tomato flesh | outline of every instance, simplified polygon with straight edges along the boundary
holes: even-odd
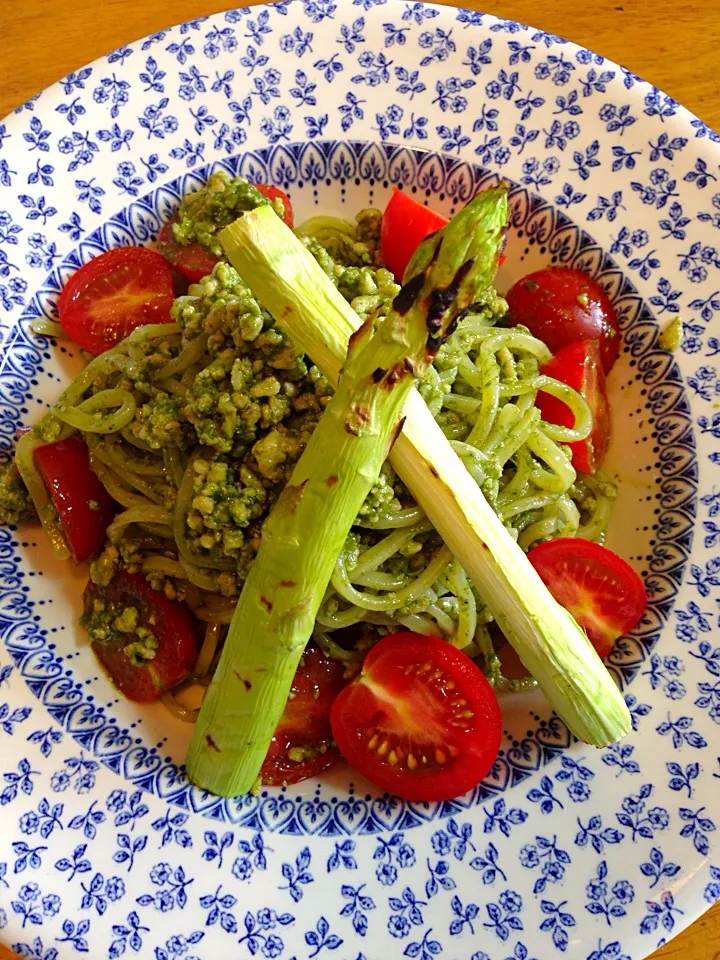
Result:
[[[410,800],[440,800],[459,796],[477,784],[492,766],[500,745],[502,722],[497,698],[483,674],[472,660],[442,639],[401,632],[381,639],[368,653],[358,678],[338,694],[331,711],[332,732],[341,751],[350,764],[377,786]]]
[[[294,218],[292,204],[288,194],[282,189],[272,185],[260,183],[255,184],[256,188],[263,196],[272,201],[279,200],[283,203],[283,214],[282,218],[286,225],[292,229],[294,225]]]
[[[555,599],[570,612],[585,631],[598,654],[603,658],[607,656],[618,637],[630,631],[639,622],[646,608],[647,600],[642,580],[632,567],[621,557],[599,544],[579,538],[559,538],[539,544],[529,551],[528,558]]]
[[[610,437],[610,416],[606,385],[598,341],[579,341],[562,348],[547,364],[543,365],[540,372],[568,384],[580,393],[589,405],[592,415],[592,430],[586,439],[568,444],[572,454],[572,463],[577,471],[593,475],[600,468],[606,455]],[[569,407],[559,399],[540,390],[535,401],[545,421],[568,427],[573,426],[574,417]]]
[[[174,297],[172,273],[168,264],[159,253],[143,247],[127,246],[113,249],[93,259],[76,271],[65,285],[58,301],[59,319],[69,336],[81,347],[94,354],[99,354],[117,344],[134,329],[142,324],[170,322],[170,310]]]
[[[199,243],[181,244],[176,240],[173,230],[173,221],[169,221],[164,224],[157,237],[158,250],[175,269],[191,283],[197,283],[211,273],[218,260]]]
[[[151,632],[157,641],[155,656],[142,663],[126,653],[128,646],[137,640],[137,633],[121,633],[111,630],[108,639],[94,639],[91,644],[94,652],[116,686],[128,699],[138,702],[148,702],[154,700],[184,680],[191,672],[196,662],[198,653],[198,623],[184,604],[170,600],[150,587],[143,576],[122,571],[116,574],[109,586],[100,586],[90,581],[84,590],[84,619],[96,616],[95,603],[99,600],[110,613],[110,622],[130,606],[138,610],[137,629],[145,628]]]
[[[596,281],[581,271],[562,266],[546,268],[530,274],[515,283],[506,294],[511,323],[524,325],[554,353],[571,344],[583,340],[599,340],[604,372],[608,374],[619,354],[620,342],[620,331],[618,319],[608,295]]]
[[[310,644],[295,675],[290,696],[260,772],[262,783],[270,785],[292,784],[318,775],[332,766],[341,756],[333,742],[330,721],[331,706],[336,696],[345,685],[344,668],[340,662],[330,659],[314,646]]]
[[[69,438],[39,447],[35,450],[34,461],[43,478],[61,522],[64,534],[74,560],[78,563],[85,561],[99,551],[105,540],[107,527],[113,519],[116,505],[90,466],[87,448],[79,436],[74,435]]]
[[[397,282],[401,283],[408,264],[420,243],[429,235],[445,226],[448,220],[427,207],[402,190],[395,189],[385,208],[381,223],[381,251],[384,262],[393,273]]]

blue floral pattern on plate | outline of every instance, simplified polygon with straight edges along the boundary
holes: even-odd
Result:
[[[63,627],[75,613],[29,530],[0,532],[0,725],[5,736],[0,786],[5,828],[0,849],[0,935],[26,957],[104,956],[209,957],[214,952],[285,958],[469,957],[478,960],[531,960],[534,955],[601,960],[644,956],[720,895],[720,859],[716,839],[720,769],[720,649],[713,640],[720,594],[717,396],[720,392],[714,317],[720,309],[720,152],[717,135],[655,88],[585,49],[511,21],[413,2],[305,0],[230,11],[161,31],[70,74],[0,123],[0,296],[3,344],[0,427],[3,446],[56,394],[74,359],[27,331],[32,316],[51,315],[59,287],[76,266],[112,245],[149,242],[184,191],[199,183],[212,163],[286,187],[300,210],[381,203],[392,184],[402,183],[448,211],[499,174],[513,182],[509,276],[547,260],[578,265],[601,279],[619,308],[626,349],[621,362],[626,409],[638,420],[629,457],[648,476],[636,541],[651,605],[641,626],[619,644],[610,661],[633,715],[634,735],[600,752],[572,743],[565,727],[535,700],[529,712],[511,709],[505,745],[492,772],[471,795],[445,804],[406,803],[339,779],[226,803],[187,786],[173,744],[156,735],[157,721],[120,703]],[[679,312],[683,319],[682,351],[673,359],[658,347],[658,327]]]

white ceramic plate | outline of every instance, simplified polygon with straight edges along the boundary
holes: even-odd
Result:
[[[21,107],[0,126],[0,304],[4,340],[0,376],[0,436],[9,451],[18,426],[33,422],[79,365],[71,349],[39,340],[27,331],[32,316],[50,315],[62,281],[81,263],[111,246],[148,242],[184,192],[201,182],[213,164],[288,188],[299,217],[383,204],[393,183],[402,182],[447,213],[500,174],[513,182],[511,239],[500,285],[545,262],[572,263],[599,277],[615,301],[623,324],[624,350],[610,380],[615,434],[609,464],[623,479],[609,541],[643,573],[651,601],[645,621],[611,655],[633,713],[636,730],[622,745],[601,752],[573,742],[537,694],[502,700],[507,735],[493,773],[471,795],[443,804],[413,804],[382,795],[343,770],[322,781],[225,802],[188,787],[181,770],[189,731],[158,707],[139,709],[116,696],[75,626],[84,574],[56,561],[36,530],[0,531],[0,805],[0,937],[24,956],[51,960],[88,952],[94,958],[133,955],[172,960],[221,956],[377,960],[395,957],[459,960],[623,960],[645,956],[720,896],[720,861],[716,828],[720,815],[720,652],[716,630],[720,592],[720,433],[717,318],[720,307],[720,139],[669,97],[601,57],[540,31],[472,12],[380,0],[307,0],[221,13],[157,33],[70,75]],[[674,358],[659,349],[658,329],[679,312],[684,320],[683,345]]]

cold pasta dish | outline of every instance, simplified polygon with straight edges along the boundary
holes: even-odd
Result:
[[[58,320],[36,323],[36,333],[75,340],[88,362],[41,420],[22,433],[0,479],[0,515],[6,525],[39,520],[59,555],[89,567],[81,624],[98,659],[123,695],[135,701],[161,700],[175,717],[194,723],[187,772],[197,785],[225,796],[316,777],[342,757],[380,788],[422,801],[454,797],[478,783],[495,762],[503,725],[498,696],[539,687],[575,735],[598,747],[621,738],[631,726],[627,708],[603,662],[615,640],[639,621],[646,603],[642,582],[629,564],[602,545],[617,485],[602,469],[611,430],[605,379],[618,356],[621,334],[610,299],[596,280],[569,267],[549,267],[521,278],[501,297],[493,283],[507,233],[506,185],[482,192],[448,221],[403,190],[395,190],[384,210],[360,209],[352,222],[329,214],[295,225],[290,197],[280,189],[218,172],[185,198],[152,247],[121,246],[90,260],[69,278],[58,299]]]

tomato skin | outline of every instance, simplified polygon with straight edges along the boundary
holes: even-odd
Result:
[[[527,275],[513,285],[504,297],[508,303],[511,324],[522,324],[528,327],[532,334],[543,341],[554,354],[573,342],[596,339],[600,342],[604,373],[609,373],[619,354],[620,342],[620,331],[618,319],[608,295],[598,283],[583,272],[567,267],[560,266],[547,268]]]
[[[157,239],[158,250],[172,266],[190,282],[195,283],[199,282],[206,276],[211,273],[218,261],[216,257],[208,251],[199,243],[181,244],[175,238],[173,230],[173,220],[165,222],[159,233]]]
[[[345,685],[343,664],[325,656],[316,646],[310,645],[306,650],[293,682],[292,691],[260,772],[263,784],[274,785],[291,784],[317,776],[340,759],[339,751],[333,742],[330,721],[330,710],[335,697]],[[308,756],[300,761],[292,761],[286,752],[292,747],[307,748]]]
[[[34,461],[42,476],[61,521],[66,540],[76,564],[85,561],[100,550],[106,539],[106,530],[115,513],[115,503],[91,468],[87,449],[80,436],[74,435],[69,438],[36,448],[34,455]],[[99,507],[96,511],[90,508],[90,501],[95,501]]]
[[[278,199],[282,201],[284,209],[283,217],[282,218],[288,227],[292,229],[294,225],[294,215],[291,201],[287,193],[283,190],[275,186],[262,183],[258,183],[254,185],[263,196],[272,201]]]
[[[594,475],[600,468],[606,455],[611,433],[609,403],[598,341],[588,340],[571,344],[561,349],[549,362],[542,366],[540,372],[568,384],[580,393],[590,406],[593,419],[592,430],[587,438],[568,445],[572,453],[572,464],[578,472]],[[535,401],[544,420],[558,425],[571,427],[575,421],[570,408],[559,399],[540,390]]]
[[[412,256],[419,245],[427,236],[445,226],[448,220],[427,207],[402,190],[394,189],[384,211],[381,223],[381,254],[387,266],[393,273],[398,283],[402,283],[404,273]]]
[[[99,600],[116,607],[119,614],[126,606],[135,606],[139,611],[139,626],[144,626],[151,630],[158,641],[156,657],[137,667],[124,652],[125,645],[113,640],[93,640],[92,649],[116,686],[127,698],[136,702],[150,702],[183,681],[191,672],[196,662],[199,648],[197,622],[185,604],[169,600],[165,595],[153,590],[142,575],[118,572],[106,588],[89,581],[83,595],[85,615],[91,614],[94,601]],[[132,635],[128,634],[128,641],[132,641]]]
[[[405,632],[385,637],[372,648],[365,659],[360,676],[337,695],[330,714],[334,737],[345,759],[374,784],[409,800],[426,801],[448,799],[465,793],[481,780],[496,759],[502,732],[501,712],[494,692],[475,662],[443,640]]]
[[[584,630],[601,659],[608,655],[618,637],[632,630],[642,617],[648,602],[641,578],[626,561],[608,549],[596,543],[578,538],[558,538],[537,545],[529,551],[528,558],[556,600],[568,610]]]
[[[69,336],[81,347],[96,355],[114,346],[138,326],[145,324],[170,322],[170,310],[174,297],[172,273],[168,264],[160,254],[144,247],[124,246],[103,253],[78,269],[65,284],[58,301],[59,319]]]

